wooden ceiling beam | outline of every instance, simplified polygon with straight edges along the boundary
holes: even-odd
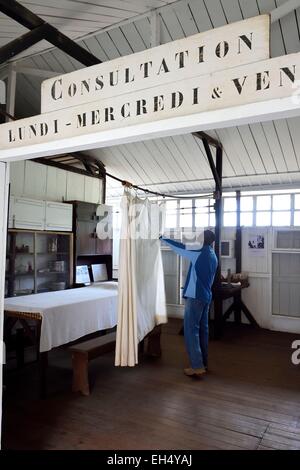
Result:
[[[90,66],[101,63],[101,61],[87,50],[72,40],[48,23],[15,0],[0,0],[0,11],[6,15],[32,31],[43,31],[42,39],[46,40],[78,61],[86,66]],[[33,38],[39,33],[35,32],[33,36],[27,36]],[[1,55],[1,51],[5,46],[0,49],[0,57]],[[33,44],[29,44],[28,48]]]

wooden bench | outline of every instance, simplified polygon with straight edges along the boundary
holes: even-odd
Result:
[[[80,392],[84,395],[88,396],[90,393],[88,370],[89,361],[111,351],[115,350],[116,338],[116,332],[113,332],[100,337],[99,337],[76,344],[70,347],[70,350],[72,354],[73,376],[73,381],[72,390],[75,392]],[[139,349],[141,353],[144,352],[144,342],[147,341],[147,349],[146,351],[147,355],[154,357],[161,357],[161,351],[160,341],[161,331],[161,324],[152,330],[139,345]]]
[[[116,342],[116,333],[114,332],[89,340],[88,340],[70,347],[70,350],[72,354],[73,376],[73,384],[72,389],[75,393],[79,391],[84,395],[88,396],[90,393],[88,370],[88,365],[89,361],[114,350]]]

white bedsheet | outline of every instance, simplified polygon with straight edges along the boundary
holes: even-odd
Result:
[[[91,286],[61,291],[50,292],[10,298],[5,299],[4,305],[4,309],[8,311],[16,311],[32,313],[40,313],[42,317],[41,335],[40,344],[40,351],[45,352],[79,338],[83,336],[97,331],[111,328],[117,325],[117,316],[118,286],[117,282],[109,281],[110,282],[92,284]]]

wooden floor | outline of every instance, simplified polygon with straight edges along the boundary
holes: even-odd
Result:
[[[65,351],[55,351],[50,357],[50,377],[49,398],[43,401],[38,399],[36,390],[37,380],[36,366],[29,366],[17,373],[9,373],[6,377],[6,388],[4,405],[3,448],[8,449],[300,449],[300,368],[291,364],[291,343],[298,336],[259,330],[254,330],[249,327],[227,327],[224,340],[210,342],[210,373],[202,380],[188,378],[183,375],[182,369],[186,363],[182,336],[177,335],[180,324],[174,320],[163,328],[163,357],[157,360],[143,359],[138,367],[130,369],[113,367],[113,355],[109,354],[91,363],[91,374],[94,384],[90,398],[71,393],[71,368],[69,354]]]

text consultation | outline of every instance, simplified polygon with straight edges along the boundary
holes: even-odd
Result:
[[[108,88],[117,87],[125,87],[135,82],[145,81],[143,88],[151,85],[151,84],[156,77],[164,81],[162,77],[168,75],[174,75],[174,81],[180,79],[179,73],[185,69],[193,68],[195,76],[202,73],[201,66],[203,66],[203,72],[207,62],[212,59],[212,52],[217,60],[221,60],[234,55],[240,56],[246,50],[251,51],[253,46],[253,32],[237,36],[234,41],[220,41],[213,46],[199,45],[190,50],[178,50],[173,53],[167,53],[165,57],[156,57],[153,53],[151,60],[143,61],[138,61],[139,54],[136,54],[136,61],[132,66],[128,66],[128,62],[122,58],[118,61],[114,60],[110,66],[111,68],[115,62],[120,62],[116,69],[110,69],[108,64],[103,64],[90,68],[89,77],[83,79],[73,80],[71,74],[60,77],[53,80],[50,90],[50,95],[52,100],[56,101],[75,98],[79,96],[84,96],[93,95],[95,100]],[[99,73],[98,70],[103,70],[103,73]],[[194,68],[198,66],[198,70]]]

